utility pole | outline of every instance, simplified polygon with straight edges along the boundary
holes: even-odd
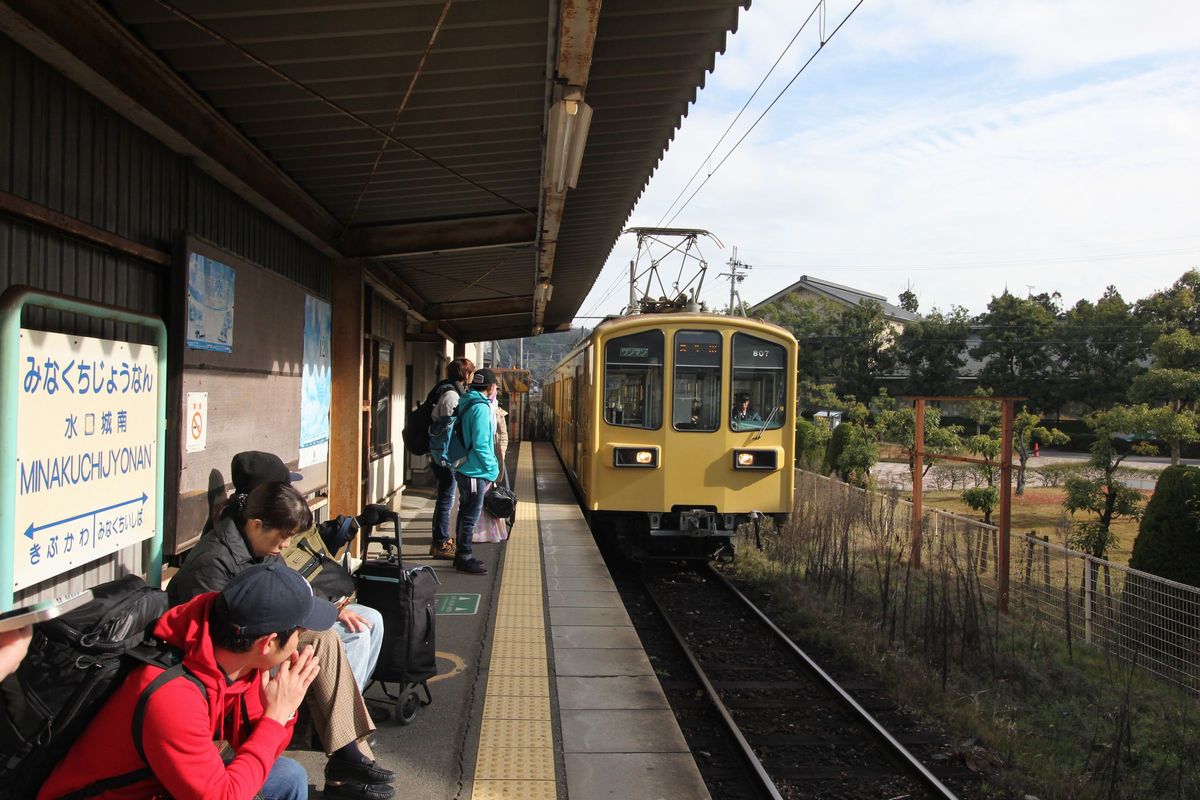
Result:
[[[734,315],[736,307],[738,315],[741,313],[742,303],[737,287],[747,276],[743,273],[753,267],[742,262],[737,258],[737,247],[733,246],[732,255],[728,263],[730,273],[721,273],[717,278],[728,277],[730,282],[730,295],[728,311],[729,315]]]

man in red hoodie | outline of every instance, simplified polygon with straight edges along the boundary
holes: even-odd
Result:
[[[147,664],[134,670],[99,712],[38,793],[39,800],[53,800],[71,795],[109,800],[149,800],[166,797],[181,800],[249,800],[257,795],[269,800],[302,800],[307,797],[308,775],[297,762],[280,756],[289,743],[297,709],[318,669],[310,648],[296,652],[299,629],[320,630],[332,627],[338,614],[335,606],[313,596],[311,588],[302,576],[280,564],[250,566],[218,592],[206,593],[168,611],[155,626],[155,635],[184,654],[177,677],[159,678],[168,670]]]

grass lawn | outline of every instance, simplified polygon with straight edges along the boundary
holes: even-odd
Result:
[[[1063,505],[1065,494],[1063,488],[1027,487],[1023,495],[1013,494],[1012,529],[1014,534],[1036,531],[1039,536],[1050,535],[1052,543],[1065,544],[1057,529],[1065,512]],[[961,498],[961,490],[927,491],[923,494],[923,503],[928,508],[936,508],[973,519],[982,519],[981,515],[967,507]],[[1112,527],[1117,539],[1116,546],[1109,552],[1109,560],[1115,563],[1128,564],[1138,527],[1136,520],[1119,519]],[[905,499],[911,499],[911,493],[904,493]],[[993,524],[997,520],[998,512],[993,514]]]

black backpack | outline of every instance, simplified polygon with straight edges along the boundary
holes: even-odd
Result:
[[[166,592],[148,587],[141,578],[131,575],[93,588],[94,600],[58,618],[35,625],[28,653],[18,670],[0,683],[0,798],[29,798],[35,796],[39,787],[125,677],[139,663],[156,661],[161,649],[149,642],[149,630],[168,607]]]
[[[455,383],[447,380],[439,383],[432,389],[424,401],[410,412],[407,417],[405,426],[402,431],[402,438],[409,453],[413,455],[425,455],[430,451],[429,430],[433,422],[432,418],[433,408],[446,391],[455,389]]]

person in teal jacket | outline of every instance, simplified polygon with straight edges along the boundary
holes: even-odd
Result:
[[[466,455],[454,465],[455,478],[460,495],[460,504],[456,530],[456,552],[454,564],[456,570],[470,574],[481,575],[488,573],[485,564],[472,556],[472,541],[474,528],[482,512],[484,496],[499,474],[494,445],[495,424],[489,400],[497,393],[497,379],[490,369],[479,369],[474,372],[465,397],[461,400],[457,411],[459,418],[456,423],[461,432]]]

